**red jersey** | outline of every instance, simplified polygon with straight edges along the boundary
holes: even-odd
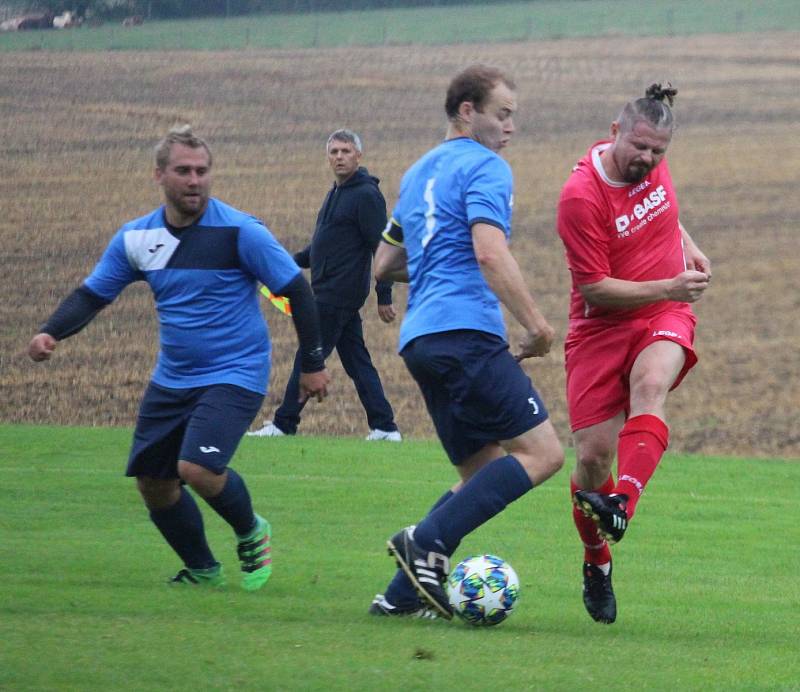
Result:
[[[567,262],[572,278],[571,298],[569,316],[571,329],[593,323],[597,320],[615,320],[650,317],[677,303],[659,302],[632,309],[607,308],[588,305],[578,289],[579,285],[595,283],[606,277],[637,282],[672,278],[686,269],[680,228],[678,204],[665,158],[640,182],[633,184],[612,182],[604,172],[599,156],[612,142],[602,141],[592,146],[586,156],[579,161],[562,190],[557,212],[557,229],[566,249]]]

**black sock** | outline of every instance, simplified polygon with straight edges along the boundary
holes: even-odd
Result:
[[[211,551],[206,540],[202,515],[194,499],[182,486],[179,501],[166,509],[150,510],[150,517],[167,542],[183,561],[186,566],[192,569],[206,569],[214,567],[218,564]]]
[[[253,510],[250,495],[242,478],[233,469],[227,468],[227,481],[222,490],[216,497],[206,498],[206,502],[231,526],[238,536],[242,537],[251,532],[255,526],[256,520]]]

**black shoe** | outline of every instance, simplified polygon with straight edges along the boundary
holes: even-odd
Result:
[[[369,608],[368,613],[374,616],[398,616],[427,619],[435,619],[439,617],[437,611],[429,607],[420,599],[411,604],[397,606],[393,605],[385,598],[383,594],[377,594],[373,600]]]
[[[577,490],[574,495],[574,503],[583,514],[596,522],[599,534],[610,543],[618,543],[623,537],[629,524],[626,509],[627,495],[608,495],[582,490]]]
[[[616,601],[611,582],[611,565],[609,565],[609,572],[606,576],[598,566],[588,563],[583,563],[583,599],[587,612],[595,621],[607,624],[613,623],[616,618]]]
[[[389,554],[395,557],[397,564],[407,575],[415,588],[426,603],[433,607],[440,616],[452,620],[453,613],[447,594],[443,586],[445,580],[449,572],[449,560],[447,556],[431,551],[426,551],[418,546],[413,537],[414,527],[412,526],[404,529],[392,537],[387,543]]]

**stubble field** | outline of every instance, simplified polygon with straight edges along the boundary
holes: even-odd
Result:
[[[524,365],[547,401],[563,440],[569,437],[564,400],[563,352],[569,281],[554,223],[557,194],[572,165],[595,139],[602,137],[623,103],[653,81],[671,81],[680,91],[675,109],[679,125],[669,155],[685,225],[712,260],[715,275],[708,295],[697,305],[699,365],[670,400],[673,451],[750,456],[800,457],[800,394],[797,387],[800,291],[795,183],[800,157],[797,33],[785,33],[677,38],[571,40],[471,46],[352,48],[208,53],[11,53],[0,56],[0,233],[3,271],[0,277],[0,421],[13,422],[131,426],[156,354],[157,327],[147,286],[132,286],[82,333],[62,343],[51,363],[35,365],[23,355],[29,339],[60,299],[86,276],[117,226],[159,204],[159,193],[151,178],[151,146],[173,123],[189,121],[215,148],[215,195],[262,218],[292,252],[306,243],[330,180],[324,159],[324,138],[333,129],[347,125],[363,134],[366,166],[379,177],[391,208],[403,170],[444,134],[443,95],[449,78],[466,64],[483,60],[511,71],[519,86],[518,132],[506,156],[516,171],[514,250],[546,315],[557,328],[558,341],[550,357]],[[404,434],[424,438],[434,434],[416,389],[395,351],[398,325],[384,326],[377,318],[373,294],[363,312],[367,341]],[[368,427],[351,384],[333,356],[334,383],[329,401],[308,407],[301,434],[365,435]],[[293,355],[292,323],[264,304],[275,346],[271,384],[263,415],[268,418],[280,399]],[[396,288],[396,305],[405,306],[405,288]]]

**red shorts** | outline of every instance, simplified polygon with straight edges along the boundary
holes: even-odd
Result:
[[[617,322],[605,321],[596,325],[583,326],[569,333],[565,345],[567,384],[567,399],[572,432],[611,419],[621,411],[629,412],[629,375],[636,358],[642,350],[652,343],[661,340],[669,340],[680,344],[686,352],[686,360],[671,389],[675,389],[698,360],[693,347],[696,318],[687,306],[663,312],[653,317]]]

